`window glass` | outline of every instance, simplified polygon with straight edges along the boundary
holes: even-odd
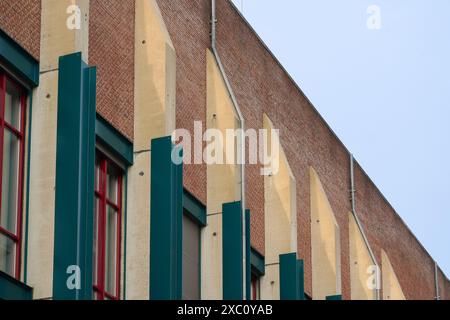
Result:
[[[114,166],[108,166],[107,171],[107,196],[108,200],[109,200],[115,204],[117,204],[118,188],[118,177],[119,179],[118,169]]]
[[[10,81],[6,79],[5,105],[5,121],[10,125],[16,129],[20,130],[21,101],[21,96],[20,92],[19,87],[14,84]]]
[[[260,300],[260,280],[258,276],[252,275],[251,284],[251,300]]]
[[[95,198],[94,241],[93,245],[94,259],[93,267],[94,287],[95,298],[101,300],[115,300],[119,299],[119,287],[120,243],[121,203],[120,194],[122,175],[121,171],[113,162],[100,152],[97,152],[95,183]]]
[[[14,234],[16,233],[17,214],[18,194],[19,159],[20,140],[7,129],[4,130],[3,155],[2,186],[2,201],[0,218],[1,216],[1,226],[10,232]]]
[[[200,300],[200,241],[201,231],[200,226],[187,216],[186,211],[183,217],[183,290],[182,294],[184,300]]]
[[[109,206],[108,206],[106,214],[106,222],[105,257],[105,289],[107,293],[114,295],[116,291],[116,265],[118,260],[117,257],[117,214],[115,210]]]
[[[94,222],[93,243],[94,241],[93,250],[93,281],[94,285],[98,286],[98,258],[100,253],[99,250],[99,243],[98,234],[99,234],[98,230],[99,226],[98,215],[100,211],[100,203],[99,199],[95,196],[94,211]]]
[[[98,158],[99,157],[96,157],[95,164],[95,182],[94,187],[95,185],[95,191],[101,191],[99,190],[100,180],[99,182],[100,176],[100,162]]]
[[[15,246],[16,248],[15,242],[0,233],[0,270],[10,275],[14,275],[15,267]]]

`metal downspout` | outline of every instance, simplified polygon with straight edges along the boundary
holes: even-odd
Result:
[[[235,110],[238,116],[241,130],[240,148],[241,152],[241,196],[243,237],[242,241],[243,251],[243,300],[246,300],[246,227],[245,214],[246,210],[245,193],[245,122],[232,88],[227,77],[216,46],[216,25],[217,21],[216,16],[216,0],[211,0],[212,11],[211,16],[211,48],[230,97]]]
[[[374,254],[372,250],[369,242],[363,229],[360,221],[357,215],[356,210],[355,188],[354,171],[354,159],[353,154],[350,154],[350,166],[351,188],[351,200],[352,214],[357,224],[359,230],[362,235],[363,239],[368,250],[371,258],[373,262],[377,268],[376,272],[378,273],[380,272],[380,268],[377,262]],[[376,293],[376,300],[380,300],[380,289],[378,288],[379,284],[379,280],[381,275],[377,274],[376,277],[377,284]]]
[[[435,262],[435,289],[436,295],[435,300],[440,300],[439,284],[438,279],[438,265],[436,261]]]

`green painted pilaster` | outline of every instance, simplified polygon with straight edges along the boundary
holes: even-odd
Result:
[[[53,300],[88,300],[92,298],[92,273],[94,186],[95,141],[96,97],[96,69],[89,67],[82,61],[81,52],[60,57],[59,63],[57,136],[56,175],[55,206],[54,270],[53,279]]]
[[[327,295],[326,300],[330,301],[337,300],[342,300],[342,295],[336,295],[332,296],[328,296]]]
[[[243,239],[242,235],[243,231],[241,202],[223,204],[222,230],[223,238],[223,299],[226,300],[243,300],[243,272]]]
[[[296,253],[286,254],[280,255],[280,300],[305,300],[304,291],[304,267],[303,260],[297,260],[297,256]]]
[[[150,299],[155,300],[180,300],[182,297],[182,238],[183,190],[183,168],[182,164],[173,164],[171,156],[174,147],[171,141],[171,136],[152,140],[151,145],[151,210],[150,217],[151,221],[150,264]],[[175,152],[183,153],[177,148]]]

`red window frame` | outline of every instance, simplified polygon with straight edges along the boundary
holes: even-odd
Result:
[[[98,175],[98,184],[95,189],[95,199],[99,201],[99,208],[97,214],[97,223],[98,227],[97,232],[97,257],[93,257],[96,259],[97,270],[93,270],[97,275],[97,282],[93,284],[94,295],[94,299],[101,300],[109,299],[110,300],[120,300],[120,294],[121,250],[121,235],[122,213],[122,184],[123,170],[105,155],[101,152],[97,150],[96,155],[99,165],[96,164],[96,180]],[[116,273],[115,286],[116,292],[112,293],[106,291],[105,284],[105,268],[106,234],[106,210],[108,206],[112,207],[117,213],[116,246]],[[107,197],[106,190],[108,166],[112,166],[119,172],[117,184],[117,204]]]
[[[23,189],[24,164],[25,128],[26,100],[27,93],[25,89],[15,81],[9,77],[0,68],[0,152],[0,214],[1,216],[3,181],[3,161],[4,135],[6,130],[18,138],[19,144],[19,159],[17,191],[17,197],[16,228],[15,233],[7,230],[0,226],[0,234],[11,240],[15,243],[15,272],[14,277],[20,280],[21,262],[22,230]],[[20,93],[20,120],[19,130],[5,120],[6,86],[7,81],[13,85]]]
[[[253,275],[252,274],[251,281],[251,300],[259,300],[260,298],[260,287],[259,278]]]

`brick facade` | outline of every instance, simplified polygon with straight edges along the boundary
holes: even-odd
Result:
[[[280,130],[280,140],[297,183],[298,247],[298,257],[305,260],[305,290],[311,296],[312,286],[310,196],[309,166],[314,167],[323,185],[340,228],[341,250],[342,292],[344,299],[350,299],[350,278],[348,213],[352,210],[349,197],[350,183],[349,152],[328,126],[306,97],[241,16],[229,0],[217,0],[217,46],[221,58],[246,122],[246,128],[261,129],[263,125],[263,113],[267,114],[275,127]],[[132,142],[134,133],[134,94],[135,0],[90,0],[89,46],[89,64],[97,66],[98,79],[97,88],[97,107],[100,114]],[[356,210],[378,261],[381,265],[381,250],[386,251],[407,299],[431,299],[435,297],[434,276],[434,261],[418,241],[360,166],[355,164]],[[157,0],[176,51],[176,126],[193,132],[194,121],[201,121],[206,129],[206,51],[210,46],[210,23],[211,5],[209,0]],[[1,0],[0,5],[0,27],[35,57],[39,58],[40,44],[41,0]],[[260,167],[247,165],[246,170],[246,192],[247,206],[252,212],[251,226],[252,246],[261,253],[265,253],[264,234],[264,178],[260,174]],[[202,202],[206,204],[206,165],[186,165],[184,172],[185,187]],[[450,282],[441,271],[439,277],[441,299],[450,299]]]
[[[245,119],[247,128],[262,129],[262,114],[267,113],[276,128],[280,130],[281,142],[297,182],[298,240],[298,256],[305,260],[305,284],[307,293],[311,293],[312,283],[311,256],[309,166],[313,166],[321,179],[340,228],[341,236],[341,262],[343,299],[350,299],[350,282],[348,213],[352,210],[349,198],[350,182],[349,153],[301,91],[228,0],[217,0],[218,33],[217,37],[219,53]],[[381,247],[387,252],[408,299],[430,299],[434,297],[434,265],[432,260],[368,177],[356,166],[357,209],[379,262],[381,263]],[[209,35],[210,1],[158,0],[159,5],[177,51],[177,127],[192,129],[194,120],[205,120],[205,68],[204,52],[210,45]],[[260,252],[264,253],[264,206],[264,196],[263,179],[257,166],[246,166],[247,204],[252,211],[252,245]],[[206,171],[204,166],[187,166],[184,183],[194,195],[205,201]]]
[[[39,60],[40,48],[41,16],[41,0],[0,0],[0,28],[4,31],[32,55],[35,59]]]
[[[135,2],[131,0],[90,0],[89,40],[89,64],[97,66],[97,110],[105,119],[113,125],[130,140],[133,141],[134,125],[134,39]]]
[[[206,126],[206,50],[210,44],[210,5],[208,1],[200,0],[173,0],[169,1],[163,0],[157,1],[174,45],[177,57],[176,82],[176,128],[183,128],[193,132],[194,126],[194,121],[202,121],[204,130]],[[206,205],[206,165],[185,165],[184,175],[185,187],[202,202]]]

